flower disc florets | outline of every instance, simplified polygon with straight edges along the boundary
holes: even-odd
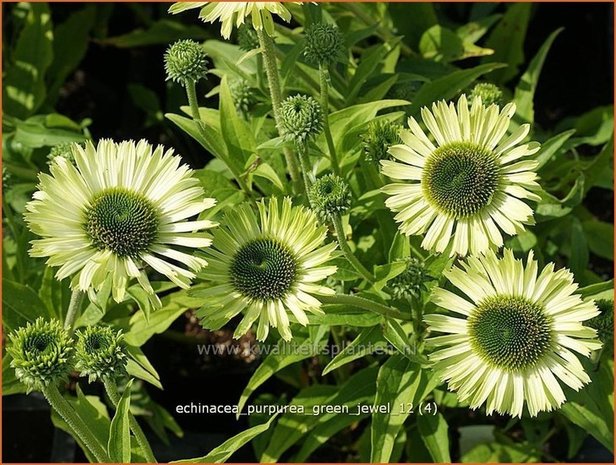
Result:
[[[196,82],[205,77],[207,72],[207,54],[200,44],[192,40],[187,39],[178,41],[171,45],[167,50],[164,57],[165,63],[165,69],[167,76],[167,80],[172,80],[183,85],[192,82]]]
[[[308,26],[305,31],[306,38],[305,43],[304,55],[309,62],[319,65],[328,65],[337,61],[344,55],[345,45],[343,36],[335,25],[323,23],[315,23]]]
[[[47,321],[39,317],[34,323],[29,323],[24,327],[18,329],[8,336],[10,343],[7,348],[8,353],[12,356],[11,367],[15,368],[16,376],[27,388],[29,392],[35,389],[40,390],[49,385],[54,384],[66,378],[72,367],[73,353],[71,337],[57,320]]]
[[[309,194],[309,198],[311,206],[321,221],[325,223],[331,221],[332,217],[345,214],[351,206],[351,193],[348,183],[340,177],[334,174],[330,174],[317,179],[310,189]]]
[[[323,116],[320,104],[313,98],[309,96],[298,95],[286,98],[282,103],[280,111],[281,115],[281,122],[287,137],[293,140],[297,143],[304,143],[310,138],[319,134],[323,129]]]
[[[128,359],[125,348],[122,341],[123,338],[122,331],[114,332],[110,327],[104,326],[92,326],[77,332],[76,357],[76,363],[75,368],[80,372],[82,376],[87,376],[90,382],[100,379],[113,378],[120,376],[126,373],[126,366]]]

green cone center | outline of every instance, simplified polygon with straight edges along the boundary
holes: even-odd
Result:
[[[479,352],[481,356],[494,366],[509,370],[520,370],[533,365],[537,363],[550,347],[552,338],[549,319],[545,314],[542,307],[522,297],[514,296],[496,296],[483,301],[468,319],[468,325],[472,346]]]
[[[438,148],[428,157],[423,171],[422,184],[424,193],[429,201],[439,210],[448,215],[458,218],[464,218],[474,215],[489,204],[498,186],[499,178],[499,168],[497,160],[492,151],[473,143],[462,142],[448,144]]]
[[[297,270],[297,263],[294,255],[284,245],[273,239],[257,239],[242,246],[233,258],[230,268],[231,281],[236,289],[245,296],[254,299],[264,301],[275,300],[284,297],[295,281]]]
[[[53,337],[48,334],[37,334],[32,336],[25,342],[24,347],[25,351],[40,354],[47,352],[53,344]]]
[[[122,257],[134,257],[140,252],[147,250],[157,237],[159,221],[157,211],[150,201],[140,194],[120,188],[115,188],[102,191],[92,202],[91,206],[86,212],[85,229],[95,247],[101,250],[110,250]]]

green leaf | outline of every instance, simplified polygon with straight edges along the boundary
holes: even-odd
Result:
[[[504,84],[516,75],[518,71],[518,67],[524,62],[524,53],[523,48],[532,6],[530,3],[518,3],[509,5],[507,10],[501,21],[495,27],[486,42],[486,46],[494,50],[494,54],[488,57],[482,58],[482,63],[498,62],[508,64],[507,68],[494,71],[490,75],[490,79],[494,82],[500,84]]]
[[[495,52],[493,50],[477,46],[472,42],[463,40],[460,36],[450,29],[437,25],[435,25],[423,33],[419,47],[420,51],[424,58],[439,61],[450,62],[466,58],[489,55]]]
[[[396,44],[394,43],[385,43],[368,48],[362,55],[361,60],[348,86],[348,91],[346,100],[347,104],[354,102],[359,92],[363,85],[368,79],[376,71],[378,66],[395,48]]]
[[[34,321],[37,317],[41,316],[47,319],[54,318],[55,315],[50,312],[47,306],[43,303],[38,295],[33,289],[28,286],[5,279],[2,280],[3,324],[6,332],[12,331],[29,323]]]
[[[203,147],[216,157],[222,159],[226,159],[227,155],[227,148],[223,141],[222,134],[209,124],[204,125],[205,138],[201,133],[196,124],[191,118],[187,118],[173,113],[168,113],[164,116],[175,124],[194,139]]]
[[[17,123],[15,136],[14,140],[30,148],[39,148],[48,146],[52,146],[63,143],[78,142],[84,142],[87,138],[80,132],[59,128],[48,127],[42,122],[33,122],[32,119]]]
[[[423,32],[432,26],[438,23],[438,19],[435,11],[434,4],[425,2],[427,3],[389,3],[389,14],[399,34],[404,36],[404,41],[412,48],[416,49],[418,45]]]
[[[453,98],[472,83],[479,77],[494,70],[504,67],[505,65],[498,63],[487,63],[473,68],[455,71],[433,81],[424,84],[417,93],[412,103],[409,107],[409,114],[414,115],[419,113],[421,107],[430,105],[431,103],[441,99],[447,100]]]
[[[613,409],[613,388],[614,384],[613,373],[613,361],[604,359],[597,370],[593,370],[586,362],[588,372],[592,382],[578,392],[568,389],[566,394],[568,401],[562,407],[560,411],[565,417],[588,432],[613,453],[614,448]]]
[[[613,261],[614,257],[613,253],[614,247],[614,226],[613,224],[595,220],[590,220],[582,222],[583,233],[588,243],[588,247],[592,253],[606,259]]]
[[[336,326],[347,325],[355,327],[370,327],[376,325],[380,322],[381,317],[377,314],[373,312],[360,310],[351,309],[345,305],[323,305],[324,314],[309,314],[308,316],[310,325],[317,325]]]
[[[152,23],[148,30],[136,29],[129,33],[118,36],[106,38],[100,42],[106,45],[110,45],[122,48],[140,47],[149,45],[162,44],[166,45],[181,39],[190,39],[201,40],[207,37],[206,31],[201,27],[194,25],[186,25],[178,21],[166,19],[162,19]]]
[[[472,44],[476,43],[480,38],[484,36],[487,32],[502,16],[501,14],[493,14],[495,15],[486,16],[470,22],[460,27],[456,31],[456,33],[464,42]]]
[[[565,131],[549,139],[541,145],[540,151],[535,156],[535,158],[538,162],[538,169],[539,169],[550,161],[559,151],[571,136],[575,133],[574,129]]]
[[[427,358],[416,355],[414,350],[409,343],[409,337],[398,321],[393,319],[387,318],[383,326],[383,335],[388,342],[401,354],[405,356],[409,360],[416,363],[423,364],[427,362]]]
[[[47,73],[51,79],[48,88],[47,104],[53,107],[57,98],[60,89],[72,71],[78,66],[85,54],[89,44],[89,35],[95,21],[97,12],[96,5],[88,5],[81,10],[73,13],[63,23],[56,27],[54,31],[53,52],[54,59]]]
[[[162,390],[163,389],[159,375],[140,348],[125,344],[129,357],[126,368],[129,375],[136,378],[141,379],[157,387]]]
[[[24,19],[24,24],[12,54],[9,58],[9,62],[4,71],[3,82],[3,113],[23,119],[34,113],[44,101],[46,93],[44,80],[45,74],[53,59],[53,50],[52,46],[53,38],[51,14],[47,3],[23,3],[21,6],[27,13]]]
[[[261,163],[252,173],[252,175],[264,178],[272,182],[277,189],[284,192],[285,188],[280,178],[271,165],[265,163]]]
[[[117,406],[116,412],[110,424],[108,445],[107,448],[109,456],[114,463],[130,463],[131,455],[131,442],[129,421],[131,393],[131,388],[133,380],[131,379],[125,387],[124,391]]]
[[[236,451],[259,435],[268,430],[273,422],[276,418],[278,414],[275,414],[265,423],[250,428],[232,437],[219,446],[215,448],[205,456],[197,458],[174,461],[169,463],[225,463],[232,455]]]
[[[86,424],[89,430],[93,433],[101,447],[105,450],[109,440],[110,421],[106,406],[98,396],[88,396],[84,395],[78,383],[76,389],[77,397],[66,396],[66,400]],[[56,412],[52,410],[51,420],[55,426],[70,434],[74,434],[72,430]],[[89,455],[87,448],[79,436],[74,437],[92,464],[97,462],[94,457]]]
[[[449,448],[448,425],[443,415],[437,412],[436,414],[425,414],[417,416],[417,421],[418,429],[421,434],[421,437],[433,460],[437,463],[443,463],[451,462]]]
[[[598,300],[604,298],[613,300],[614,281],[612,278],[611,280],[604,282],[589,285],[579,289],[578,291],[584,299],[593,299]]]
[[[350,415],[355,413],[352,408],[359,404],[365,404],[373,399],[375,391],[375,383],[378,367],[374,366],[362,370],[353,375],[339,387],[327,386],[326,394],[333,387],[333,393],[324,399],[313,395],[306,395],[314,386],[302,391],[303,395],[294,397],[292,404],[304,405],[307,414],[300,416],[290,413],[284,415],[277,424],[268,446],[259,461],[268,463],[278,461],[284,452],[292,446],[306,433],[313,430],[316,426],[340,416]],[[324,412],[318,409],[323,406],[336,406],[341,412]],[[342,413],[343,407],[349,413]]]
[[[563,199],[560,199],[546,192],[541,192],[542,199],[536,209],[538,220],[562,217],[570,213],[573,208],[574,207],[580,204],[583,199],[584,193],[585,178],[583,174],[580,174],[571,189]]]
[[[291,345],[284,340],[280,339],[272,352],[268,355],[254,372],[242,394],[238,403],[238,418],[250,395],[260,386],[276,373],[282,369],[292,364],[311,357],[318,353],[325,346],[326,340],[321,339],[317,340],[306,339],[297,345],[298,341]]]
[[[439,382],[435,377],[429,377],[427,372],[423,371],[420,366],[400,354],[394,354],[381,366],[377,379],[377,390],[374,406],[382,406],[389,405],[390,413],[373,413],[371,427],[371,462],[383,463],[388,462],[391,456],[396,438],[412,407],[417,407]],[[406,408],[400,409],[401,404]]]
[[[364,328],[354,340],[350,343],[327,364],[322,373],[324,375],[351,362],[367,355],[380,348],[385,348],[386,345],[379,325],[368,328]]]
[[[392,262],[410,257],[411,253],[409,237],[403,234],[396,232],[394,239],[389,250],[388,260],[391,264]]]
[[[230,161],[234,161],[237,165],[243,167],[246,162],[256,150],[256,143],[253,135],[245,120],[238,114],[228,83],[228,77],[224,76],[221,82],[220,89],[220,125],[223,138],[227,147],[227,153],[231,154]]]
[[[534,111],[533,102],[536,89],[540,74],[548,52],[554,41],[563,28],[559,28],[552,33],[546,40],[530,63],[528,68],[521,78],[515,90],[514,97],[514,101],[516,104],[516,115],[524,122],[532,124],[534,121]]]
[[[581,275],[588,267],[589,255],[589,245],[583,230],[582,225],[578,219],[574,217],[571,223],[570,246],[569,269],[577,276]],[[613,234],[613,227],[612,229],[612,236]]]

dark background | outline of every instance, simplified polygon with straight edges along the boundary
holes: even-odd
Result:
[[[79,68],[70,76],[62,90],[56,110],[76,120],[91,118],[93,122],[89,128],[95,141],[101,137],[147,139],[173,146],[194,166],[202,166],[205,158],[199,146],[163,118],[155,122],[147,121],[147,114],[135,104],[127,87],[127,83],[138,83],[152,90],[158,97],[162,111],[177,111],[179,105],[185,104],[183,92],[177,85],[166,83],[162,57],[167,45],[154,45],[132,48],[119,48],[104,44],[104,38],[125,34],[154,20],[167,17],[168,4],[126,4],[100,4],[100,39],[93,39]],[[562,117],[579,115],[597,106],[613,104],[613,5],[609,3],[542,3],[534,5],[525,45],[525,57],[528,62],[551,32],[561,26],[565,27],[549,52],[536,93],[536,120],[544,129],[551,129]],[[215,404],[235,404],[255,364],[235,363],[204,363],[193,348],[179,351],[175,342],[163,336],[156,336],[143,348],[159,370],[165,391],[149,389],[153,398],[172,412],[177,404],[193,401]],[[56,461],[72,461],[71,439],[52,430],[46,402],[33,395],[4,398],[3,427],[3,461]],[[153,444],[160,461],[201,455],[247,426],[227,416],[176,416],[186,435],[168,448],[159,442]],[[471,4],[443,3],[434,5],[440,16],[459,23],[468,21]],[[79,4],[56,3],[51,6],[53,23],[61,23],[72,12],[83,6]],[[201,25],[194,12],[188,12],[174,18],[186,23]],[[207,102],[202,96],[214,85],[211,81],[200,84],[201,104],[216,105],[215,101]],[[601,203],[611,211],[614,196],[606,191],[601,194]],[[321,452],[323,460],[336,461],[335,451],[324,447]],[[254,460],[248,447],[233,457],[237,460]],[[182,332],[189,323],[188,319],[176,322],[172,330]],[[204,27],[212,38],[218,37],[219,25]],[[266,389],[275,394],[281,391],[274,380]],[[469,60],[458,63],[464,67],[474,66],[476,62]],[[602,460],[588,454],[584,461]],[[495,11],[502,12],[507,6],[501,3]],[[6,18],[9,5],[3,4]]]

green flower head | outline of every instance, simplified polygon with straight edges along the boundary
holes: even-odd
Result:
[[[110,327],[104,326],[92,326],[77,332],[76,357],[76,368],[81,374],[81,376],[88,376],[89,381],[92,382],[98,379],[110,378],[114,378],[126,374],[126,369],[127,359],[126,350],[122,342],[123,336],[121,331],[114,332]]]
[[[207,54],[200,44],[192,40],[179,40],[171,45],[167,50],[164,57],[165,63],[165,69],[167,76],[167,80],[172,80],[183,85],[192,82],[196,82],[205,77],[207,72]]]
[[[613,344],[614,334],[614,303],[610,300],[601,299],[595,302],[600,312],[601,313],[588,321],[588,326],[597,330],[598,336],[605,346],[610,346]]]
[[[324,23],[316,23],[308,26],[305,31],[306,37],[305,42],[304,55],[309,62],[319,65],[328,65],[334,63],[341,58],[344,54],[345,49],[344,38],[337,27],[333,25]]]
[[[256,98],[254,89],[250,87],[249,83],[242,79],[231,82],[230,87],[231,94],[237,110],[243,114],[248,113],[256,103]]]
[[[323,223],[329,222],[333,216],[341,215],[346,213],[350,207],[351,203],[351,194],[349,186],[345,180],[334,174],[330,174],[317,179],[310,189],[309,194],[310,203],[312,208]]]
[[[407,259],[406,269],[400,274],[388,282],[388,286],[391,288],[394,298],[399,299],[406,297],[413,297],[418,298],[421,294],[422,291],[426,290],[426,282],[431,279],[425,268],[423,263],[419,260],[414,258]]]
[[[365,160],[377,163],[382,160],[389,158],[388,150],[392,145],[396,145],[402,142],[399,135],[402,126],[388,121],[380,120],[371,122],[368,126],[367,130],[362,137],[362,142]]]
[[[249,51],[259,48],[260,46],[257,34],[255,30],[252,26],[244,24],[238,28],[237,35],[238,44],[241,50],[248,52]]]
[[[61,323],[55,320],[47,321],[40,317],[33,323],[29,323],[24,327],[18,329],[9,335],[10,343],[7,348],[7,352],[13,357],[10,364],[15,370],[17,378],[27,387],[27,391],[40,390],[51,384],[55,384],[67,377],[72,367],[73,356],[72,339],[66,330],[62,327]]]
[[[282,102],[280,111],[281,115],[281,123],[288,139],[293,139],[296,143],[304,143],[309,139],[319,134],[323,129],[323,116],[320,104],[313,98],[309,96],[297,95],[288,98]]]
[[[470,99],[472,100],[477,97],[481,98],[482,103],[486,106],[489,106],[493,104],[500,105],[503,103],[503,93],[501,89],[497,86],[491,83],[479,83],[474,86],[470,94]]]
[[[62,143],[56,145],[52,147],[47,157],[48,161],[48,164],[52,163],[54,159],[58,157],[62,157],[64,158],[74,165],[75,161],[72,149],[73,143]]]

